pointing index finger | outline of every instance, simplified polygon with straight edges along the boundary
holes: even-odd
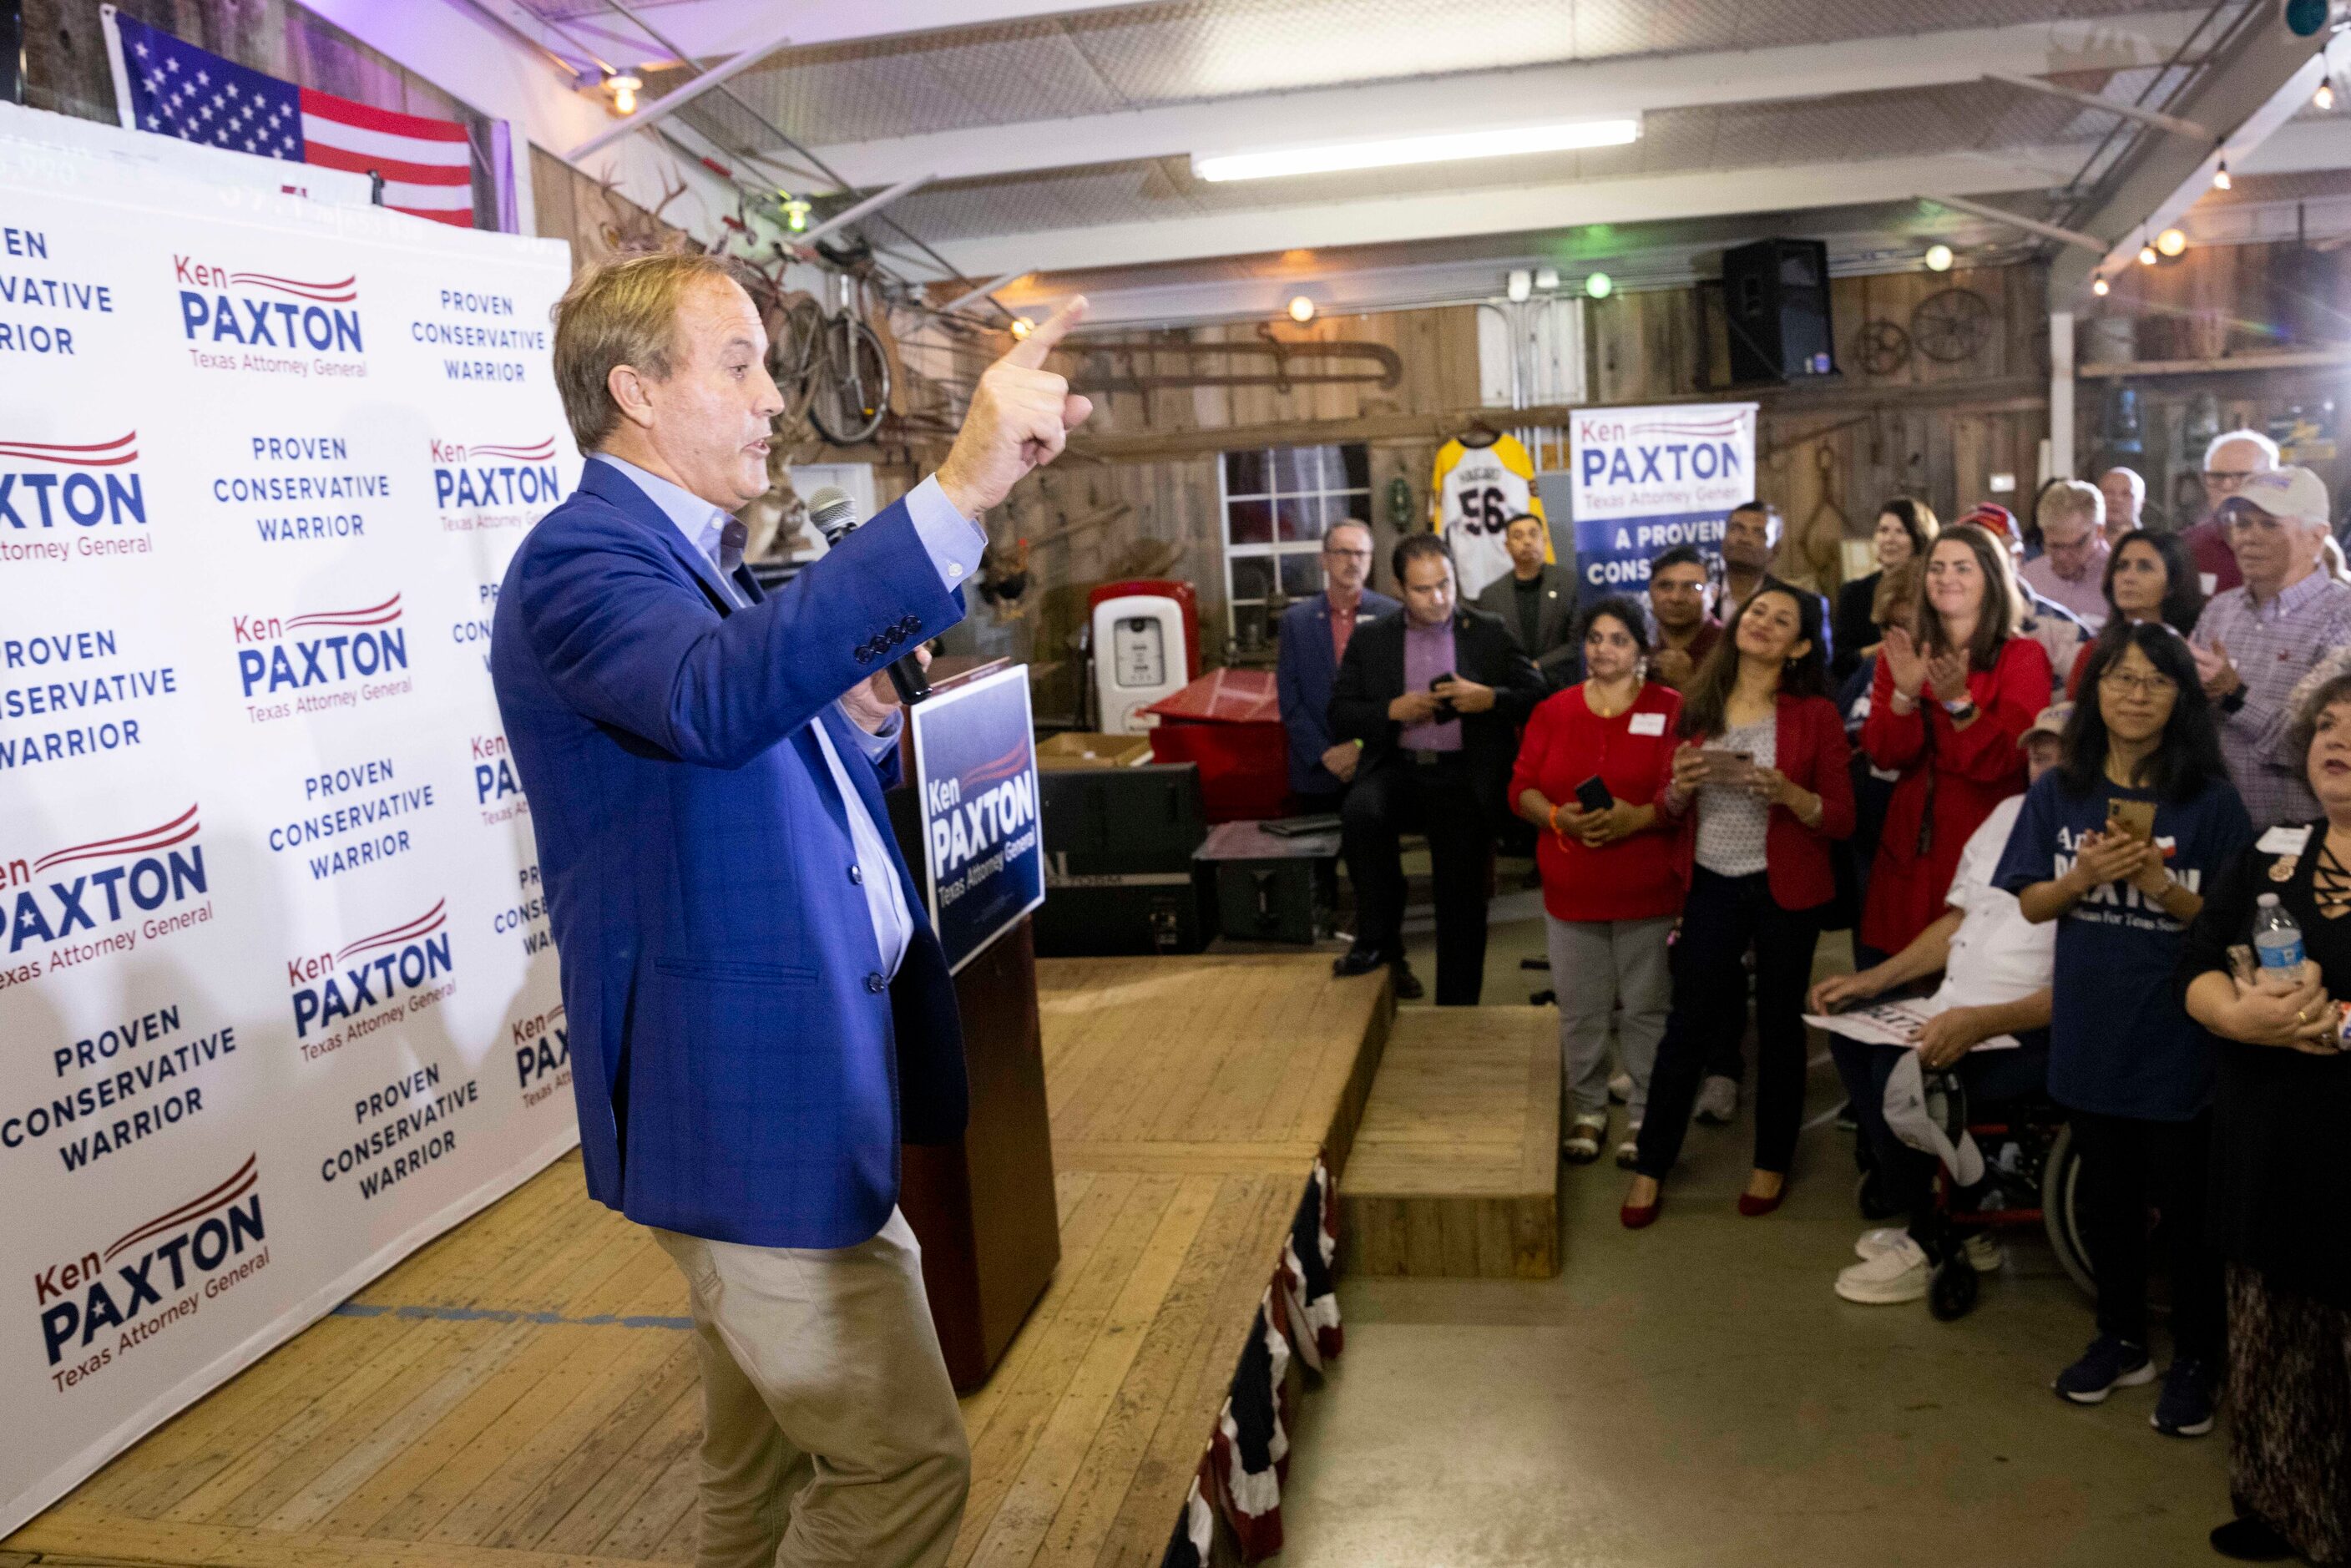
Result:
[[[1085,319],[1089,308],[1087,298],[1081,295],[1071,298],[1006,354],[1003,362],[1027,369],[1041,369],[1048,355],[1068,332]]]

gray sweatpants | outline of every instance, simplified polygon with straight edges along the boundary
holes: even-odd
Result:
[[[1563,1081],[1572,1102],[1571,1114],[1606,1113],[1610,1071],[1607,1045],[1614,1012],[1623,1007],[1618,1036],[1623,1069],[1634,1081],[1627,1111],[1634,1124],[1644,1118],[1652,1070],[1671,1003],[1667,940],[1675,924],[1674,915],[1608,922],[1564,921],[1546,915],[1548,946],[1560,1013]]]

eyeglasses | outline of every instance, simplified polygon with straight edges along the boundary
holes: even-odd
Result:
[[[2241,486],[2245,480],[2252,476],[2252,471],[2208,471],[2201,472],[2201,477],[2205,485],[2213,490],[2232,492]]]
[[[2118,693],[2149,698],[2176,695],[2179,689],[2178,682],[2161,674],[2137,675],[2117,671],[2109,671],[2101,676],[2100,686]]]

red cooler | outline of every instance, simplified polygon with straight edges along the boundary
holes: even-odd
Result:
[[[1205,819],[1209,822],[1263,820],[1284,815],[1287,793],[1287,738],[1280,716],[1275,674],[1266,670],[1220,669],[1190,682],[1183,690],[1142,710],[1158,720],[1151,734],[1154,760],[1159,763],[1192,762],[1197,765]]]

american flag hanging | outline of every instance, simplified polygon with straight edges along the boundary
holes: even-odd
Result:
[[[125,123],[136,129],[232,151],[382,177],[382,205],[456,226],[474,226],[471,162],[466,129],[460,123],[386,110],[286,81],[227,60],[109,7],[106,20],[118,32],[126,92]]]

